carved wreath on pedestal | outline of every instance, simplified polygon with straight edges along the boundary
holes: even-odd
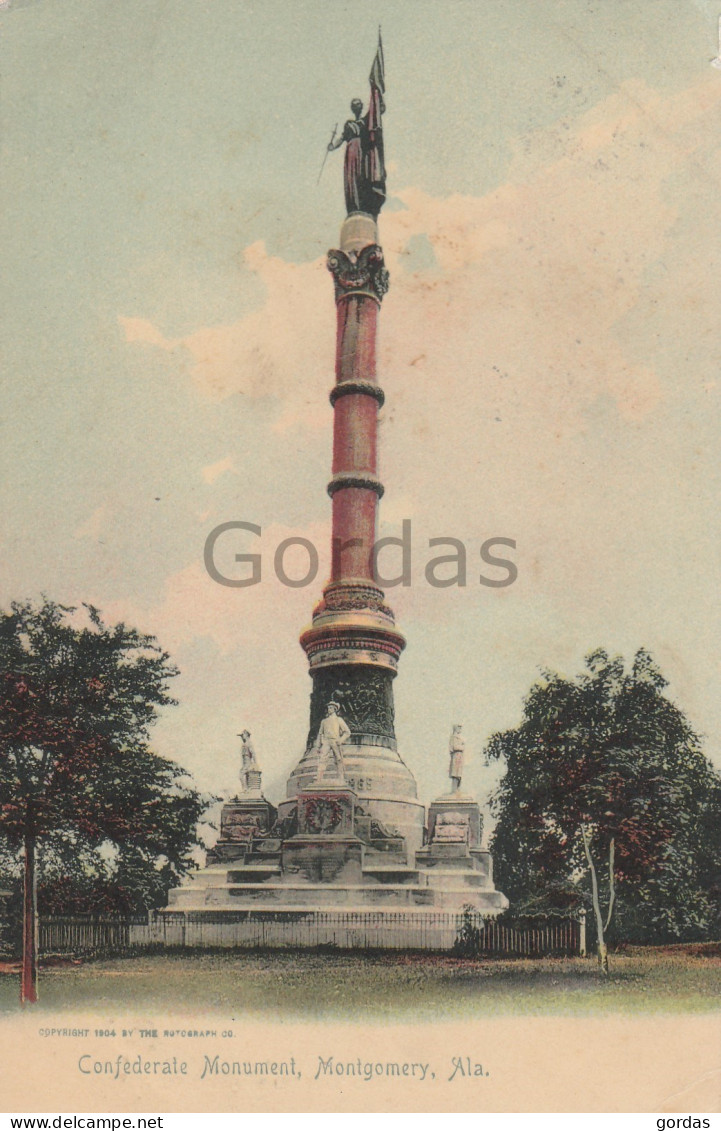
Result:
[[[240,841],[247,841],[261,833],[259,817],[245,813],[231,814],[224,819],[221,816],[221,837],[229,840]]]
[[[343,815],[343,808],[337,799],[326,797],[312,797],[305,800],[305,818],[307,828],[311,831],[326,834],[332,833],[342,821]]]

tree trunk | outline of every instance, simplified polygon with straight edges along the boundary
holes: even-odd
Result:
[[[584,827],[581,830],[585,852],[589,866],[591,878],[593,907],[596,920],[598,943],[598,959],[600,971],[603,975],[607,976],[609,972],[608,956],[604,933],[604,925],[600,905],[596,869],[590,852],[590,840]]]
[[[33,833],[27,833],[24,842],[24,879],[23,902],[23,946],[20,997],[21,1005],[32,1004],[38,1001],[37,984],[37,906],[35,856],[35,841]]]

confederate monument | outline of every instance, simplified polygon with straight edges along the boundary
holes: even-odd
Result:
[[[331,937],[342,945],[368,945],[369,929],[377,945],[452,946],[461,909],[469,905],[487,915],[497,915],[508,903],[493,886],[491,856],[481,848],[482,822],[477,801],[461,791],[464,742],[456,724],[449,749],[452,790],[433,801],[428,811],[418,798],[415,778],[398,749],[394,717],[393,684],[405,642],[375,575],[374,562],[378,504],[384,492],[377,466],[378,413],[385,400],[376,371],[376,324],[389,281],[376,223],[386,195],[382,117],[385,111],[385,75],[381,38],[371,70],[367,113],[357,97],[350,103],[353,116],[327,148],[330,152],[345,144],[343,180],[346,210],[338,248],[329,251],[327,265],[333,279],[337,321],[335,382],[329,394],[334,416],[332,475],[327,486],[332,508],[332,573],[300,639],[312,682],[309,725],[303,754],[287,780],[286,796],[276,807],[264,798],[249,731],[242,732],[242,792],[223,806],[219,841],[208,855],[208,866],[171,894],[167,915],[184,914],[182,941],[190,945],[194,938],[246,946],[262,916],[272,915],[274,939],[298,943],[297,920],[316,928],[333,914],[355,915],[364,934],[338,925]]]

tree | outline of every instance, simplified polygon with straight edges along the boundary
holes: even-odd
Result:
[[[526,696],[521,726],[491,737],[486,755],[505,761],[505,773],[492,802],[497,821],[492,844],[499,884],[519,911],[593,907],[601,969],[608,972],[606,937],[612,925],[651,942],[709,937],[719,920],[712,893],[721,845],[721,780],[703,754],[699,740],[682,713],[662,692],[667,683],[645,649],[637,652],[629,671],[622,659],[598,650],[587,657],[585,670],[575,681],[547,671]]]
[[[46,844],[50,854],[64,851],[79,860],[85,854],[117,853],[120,861],[154,863],[178,880],[192,866],[197,824],[206,805],[181,768],[153,753],[148,744],[149,731],[162,707],[174,703],[167,686],[178,671],[154,638],[123,625],[107,626],[94,606],[84,605],[81,611],[45,600],[39,605],[15,603],[0,618],[0,832],[12,847],[23,852],[23,962],[20,1000],[31,1003],[37,999],[37,889],[36,866],[38,844]]]

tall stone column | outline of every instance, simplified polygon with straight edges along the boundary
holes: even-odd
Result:
[[[332,501],[332,575],[300,641],[307,656],[313,685],[306,753],[288,781],[289,799],[315,779],[318,757],[314,745],[328,702],[334,699],[352,734],[343,751],[347,779],[367,813],[403,834],[411,851],[422,843],[424,811],[417,799],[416,781],[398,753],[394,725],[393,682],[405,642],[374,573],[373,548],[376,539],[378,502],[384,493],[377,466],[377,415],[385,399],[376,375],[376,334],[378,313],[389,283],[374,217],[364,213],[351,213],[342,225],[340,247],[328,254],[328,267],[333,277],[337,314],[335,384],[329,397],[335,413],[332,476],[327,489]]]

